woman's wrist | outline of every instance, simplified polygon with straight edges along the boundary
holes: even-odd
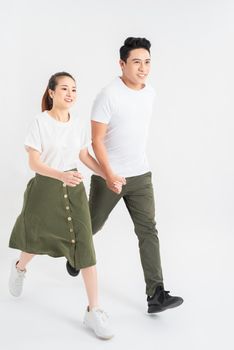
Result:
[[[61,171],[55,170],[54,178],[60,181],[63,181],[63,172]]]

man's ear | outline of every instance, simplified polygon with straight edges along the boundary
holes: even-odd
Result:
[[[120,59],[119,61],[120,67],[123,71],[124,65],[125,67],[125,62],[124,61]]]

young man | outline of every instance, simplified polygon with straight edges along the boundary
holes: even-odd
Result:
[[[120,66],[122,70],[122,76],[116,78],[105,88],[99,94],[94,103],[91,116],[92,122],[92,144],[96,157],[100,164],[106,179],[94,174],[91,179],[90,197],[89,199],[93,233],[97,232],[102,228],[110,213],[122,197],[132,219],[139,242],[141,262],[144,273],[148,306],[148,313],[155,313],[179,306],[184,300],[180,297],[171,296],[164,288],[160,256],[158,233],[155,226],[155,215],[154,194],[151,179],[151,174],[145,153],[148,131],[152,110],[153,102],[155,94],[153,88],[146,84],[146,80],[149,73],[151,60],[150,53],[150,42],[144,38],[129,38],[125,40],[124,44],[120,49]],[[67,264],[68,272],[74,275],[79,273]]]

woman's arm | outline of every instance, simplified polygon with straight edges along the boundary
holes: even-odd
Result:
[[[96,160],[96,159],[91,156],[87,148],[85,148],[81,150],[79,154],[79,157],[82,162],[83,163],[90,169],[96,173],[101,176],[105,179],[105,176],[99,164]]]
[[[63,182],[67,185],[73,187],[80,183],[81,182],[83,178],[81,174],[79,172],[75,171],[71,171],[63,172],[50,167],[41,161],[40,156],[40,152],[30,147],[26,147],[27,152],[28,150],[29,161],[29,165],[32,170],[41,175],[50,177],[59,180]]]

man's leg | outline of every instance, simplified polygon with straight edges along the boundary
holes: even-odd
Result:
[[[163,285],[163,278],[161,264],[159,244],[158,233],[156,229],[155,216],[155,209],[153,188],[151,180],[151,173],[146,173],[146,174],[130,178],[127,178],[128,191],[123,197],[126,205],[134,224],[135,232],[138,238],[141,261],[144,273],[144,276],[146,284],[146,294],[150,296],[154,294],[155,290],[158,285]]]
[[[109,215],[112,210],[118,202],[122,197],[122,193],[118,194],[114,193],[114,192],[107,188],[105,180],[99,176],[95,175],[92,175],[91,180],[89,198],[89,204],[92,227],[93,234],[94,234],[101,230]]]
[[[145,278],[148,307],[148,314],[165,311],[164,310],[176,307],[183,303],[183,299],[180,297],[170,295],[169,292],[164,290],[159,246],[158,233],[156,229],[155,216],[154,194],[151,179],[151,172],[145,174],[127,179],[128,188],[123,198],[133,221],[139,242],[140,255]]]

